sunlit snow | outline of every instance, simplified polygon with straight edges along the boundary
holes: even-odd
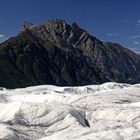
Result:
[[[134,85],[123,84],[113,83],[107,83],[100,85],[92,85],[80,87],[60,87],[45,85],[18,89],[10,90],[3,88],[0,89],[0,140],[136,140],[140,139],[140,84]]]

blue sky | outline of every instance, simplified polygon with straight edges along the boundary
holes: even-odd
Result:
[[[49,19],[53,19],[58,18],[63,19],[69,23],[75,22],[79,24],[82,28],[86,29],[89,33],[104,41],[110,41],[119,43],[126,47],[130,48],[134,50],[140,54],[140,0],[0,0],[0,42],[12,36],[16,35],[19,31],[23,22],[27,20],[35,24],[38,24],[45,21]]]

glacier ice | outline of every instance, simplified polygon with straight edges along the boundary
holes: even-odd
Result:
[[[140,84],[133,85],[116,83],[106,83],[101,85],[93,85],[74,87],[60,87],[48,85],[43,85],[31,87],[15,89],[9,90],[10,89],[1,88],[0,93],[0,140],[94,140],[131,140],[140,139]]]

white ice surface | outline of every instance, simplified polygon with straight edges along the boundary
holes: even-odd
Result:
[[[92,85],[80,87],[59,87],[46,85],[10,90],[4,88],[0,88],[0,140],[140,140],[140,84],[134,85],[123,84],[113,83],[107,83],[100,85]]]

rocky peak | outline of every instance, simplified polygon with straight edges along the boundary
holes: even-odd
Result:
[[[40,38],[45,41],[49,41],[62,48],[75,48],[80,46],[80,48],[79,49],[83,51],[87,47],[84,47],[88,45],[88,50],[90,51],[89,47],[90,49],[91,47],[92,49],[94,41],[92,36],[92,39],[91,36],[83,29],[78,26],[77,23],[67,24],[64,20],[58,19],[51,19],[53,20],[48,20],[48,21],[42,24],[38,25],[35,25],[31,27],[33,28],[29,28],[33,35]],[[28,23],[27,26],[28,28]]]
[[[23,31],[28,29],[32,26],[34,25],[32,23],[28,21],[24,21],[22,25],[22,29],[21,30]]]
[[[73,24],[72,22],[72,27],[75,28],[79,28],[78,24],[75,22]]]
[[[58,19],[51,19],[53,20],[49,20],[45,23],[46,27],[55,29],[65,27],[67,26],[67,24],[64,20]]]

